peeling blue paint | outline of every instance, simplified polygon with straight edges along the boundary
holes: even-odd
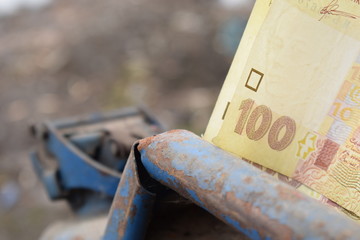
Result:
[[[130,191],[130,180],[133,176],[134,175],[131,169],[129,169],[126,171],[126,175],[124,174],[122,178],[124,182],[124,183],[120,189],[119,190],[119,195],[122,197],[129,197]]]
[[[114,209],[111,213],[109,217],[109,221],[107,225],[105,233],[103,237],[104,240],[118,240],[118,231],[119,225],[121,220],[125,218],[125,213],[124,209]]]
[[[190,194],[191,198],[199,204],[203,205],[203,203],[199,198],[194,190],[188,189],[185,190]]]
[[[225,152],[187,131],[172,131],[154,137],[149,145],[141,150],[141,161],[152,177],[176,191],[187,191],[194,202],[205,208],[204,203],[199,199],[208,199],[206,205],[213,204],[211,212],[221,212],[224,207],[228,206],[234,214],[223,216],[224,220],[253,239],[260,239],[260,232],[265,229],[250,229],[242,228],[236,219],[239,213],[235,212],[243,205],[236,205],[236,200],[249,204],[253,210],[258,212],[264,217],[260,220],[265,224],[288,228],[294,237],[302,236],[306,239],[327,239],[331,236],[345,236],[358,236],[360,232],[357,224],[328,208],[320,203],[301,194],[294,189],[278,180],[230,154]],[[254,221],[251,211],[240,211],[242,220]],[[226,198],[229,193],[234,195],[235,199]],[[350,227],[352,232],[357,234],[349,235]],[[168,162],[172,163],[170,170]]]
[[[145,236],[146,230],[146,226],[149,221],[149,218],[151,214],[152,208],[152,204],[154,200],[154,196],[153,196],[144,192],[140,192],[142,193],[136,194],[130,206],[130,212],[126,220],[127,224],[123,238],[125,240],[141,239]],[[131,214],[131,211],[135,211],[135,214]]]
[[[241,227],[239,223],[230,217],[228,216],[223,215],[224,218],[226,222],[233,226],[237,229],[245,234],[245,235],[254,240],[262,240],[262,239],[258,232],[254,229],[248,229]],[[269,239],[269,240],[272,238],[266,238],[266,240]]]
[[[162,182],[168,184],[177,182],[175,177],[170,175],[166,171],[161,169],[158,167],[151,161],[147,158],[147,154],[146,151],[140,151],[141,155],[141,160],[143,164],[148,171],[152,176],[153,178],[157,179]]]
[[[135,159],[130,159],[128,161],[123,173],[123,176],[114,199],[110,214],[110,218],[106,228],[105,234],[102,240],[110,240],[121,239],[126,240],[141,239],[145,236],[147,224],[148,224],[153,205],[155,199],[155,195],[145,190],[140,184],[136,172],[135,174],[136,166]],[[119,231],[124,234],[121,236],[119,235]],[[118,228],[122,227],[122,229]]]

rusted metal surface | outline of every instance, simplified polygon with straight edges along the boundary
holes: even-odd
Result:
[[[147,226],[150,220],[150,216],[155,199],[155,194],[148,191],[140,184],[139,173],[134,156],[134,152],[132,152],[125,168],[119,185],[113,201],[109,216],[109,219],[103,239],[110,240],[122,239],[126,240],[139,239],[143,239],[146,233]]]
[[[357,239],[360,235],[360,228],[358,224],[314,200],[298,192],[293,188],[283,183],[243,161],[201,139],[188,131],[175,130],[149,138],[140,141],[136,151],[140,152],[141,162],[151,177],[168,187],[174,190],[253,239]],[[130,207],[123,200],[121,208],[125,209]],[[121,192],[121,185],[117,191]],[[124,180],[120,185],[125,184]]]
[[[122,239],[140,239],[144,237],[153,206],[156,192],[149,188],[150,184],[144,184],[143,178],[156,180],[155,185],[164,185],[190,200],[252,239],[357,239],[360,233],[359,225],[351,220],[316,201],[298,192],[290,186],[281,182],[238,158],[204,141],[190,132],[181,130],[175,130],[139,141],[134,145],[132,153],[129,158],[112,206],[105,234],[103,239],[107,240]]]

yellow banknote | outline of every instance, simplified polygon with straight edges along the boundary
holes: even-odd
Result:
[[[226,150],[251,161],[290,177],[323,195],[350,211],[360,216],[360,1],[353,0],[258,0],[255,6],[237,53],[224,85],[204,136],[208,140]]]

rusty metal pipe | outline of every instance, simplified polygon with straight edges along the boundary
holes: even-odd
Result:
[[[134,150],[130,155],[115,195],[110,211],[107,225],[103,239],[106,240],[116,240],[120,239],[127,240],[142,239],[145,237],[147,226],[149,222],[155,200],[155,195],[144,188],[140,183],[138,167],[135,160]]]
[[[184,196],[253,239],[357,239],[360,235],[360,226],[355,222],[314,200],[300,193],[293,188],[283,183],[243,161],[203,140],[192,133],[181,130],[175,130],[139,141],[138,150],[141,155],[141,161],[151,177]]]

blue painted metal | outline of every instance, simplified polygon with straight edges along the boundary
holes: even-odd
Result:
[[[73,208],[78,213],[92,212],[96,209],[108,209],[118,186],[132,143],[136,140],[137,136],[131,136],[130,132],[123,130],[131,125],[131,120],[135,121],[136,131],[148,136],[157,133],[162,130],[162,126],[145,111],[137,108],[129,108],[105,114],[94,114],[90,116],[71,119],[59,120],[45,123],[40,134],[35,131],[35,135],[40,136],[41,146],[37,151],[31,154],[31,158],[34,167],[37,174],[44,184],[50,198],[55,199],[64,198],[68,200]]]
[[[152,178],[182,195],[253,239],[357,239],[360,235],[360,228],[358,224],[316,201],[300,193],[290,186],[283,183],[236,157],[216,147],[187,131],[172,131],[142,140],[133,149],[136,154],[129,158],[127,165],[133,164],[141,165]],[[134,205],[134,200],[128,201],[124,198],[129,192],[134,193],[140,187],[138,180],[135,186],[127,183],[124,178],[119,186],[118,193],[113,204],[108,227],[104,239],[129,239],[126,234],[129,229],[128,225],[123,225],[131,218],[124,212],[130,212]],[[137,226],[138,231],[143,231],[144,223]],[[136,168],[132,167],[132,174],[136,176]],[[123,199],[122,203],[118,205],[116,199]],[[136,179],[141,178],[141,174]]]
[[[74,189],[78,188],[87,189],[100,192],[110,196],[114,195],[121,176],[120,171],[123,169],[110,169],[92,159],[73,145],[68,142],[50,123],[46,126],[49,130],[48,141],[47,139],[48,150],[58,160],[59,166],[59,170],[61,173],[62,183],[62,187],[66,190]]]
[[[105,121],[115,120],[120,118],[124,118],[134,116],[139,114],[139,111],[144,112],[148,114],[144,109],[140,109],[131,107],[129,108],[125,108],[104,114],[100,113],[94,113],[89,115],[74,119],[75,118],[68,118],[56,120],[52,122],[55,127],[59,129],[69,128],[71,127],[89,125],[87,124],[101,123]],[[153,120],[154,122],[157,120]]]
[[[30,154],[30,158],[32,162],[34,170],[41,181],[43,183],[46,190],[50,199],[56,199],[60,196],[62,195],[62,191],[61,186],[59,186],[57,178],[57,172],[55,169],[45,170],[45,169],[42,165],[37,153],[34,152]]]
[[[148,191],[140,184],[139,173],[133,153],[129,158],[129,162],[126,166],[118,188],[110,211],[108,224],[103,239],[110,240],[122,239],[126,240],[143,239],[145,235],[147,226],[149,222],[155,198],[155,194]]]
[[[88,116],[84,116],[79,118],[74,119],[74,118],[61,119],[53,121],[52,124],[58,129],[70,128],[78,126],[82,126],[90,124],[101,123],[105,121],[117,120],[120,118],[125,118],[135,116],[141,114],[147,122],[151,125],[158,127],[159,129],[163,129],[162,124],[152,116],[152,114],[143,107],[136,108],[132,107],[128,108],[124,108],[103,114],[101,113],[94,113]]]

